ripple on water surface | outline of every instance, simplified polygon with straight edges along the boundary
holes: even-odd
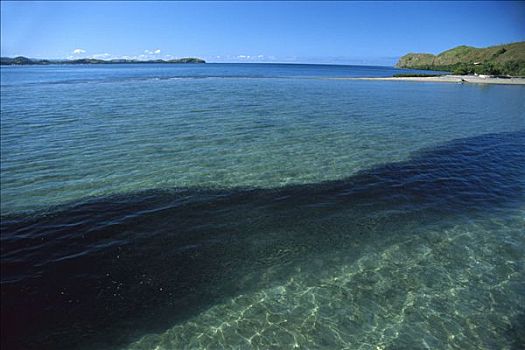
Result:
[[[441,223],[418,228],[409,235],[400,233],[381,242],[372,242],[359,248],[358,259],[353,261],[345,254],[357,252],[348,251],[343,255],[319,256],[306,265],[295,267],[294,273],[284,283],[252,293],[238,296],[213,307],[194,318],[175,326],[164,333],[146,336],[126,348],[136,350],[194,348],[338,348],[358,349],[457,348],[465,349],[498,348],[518,349],[525,339],[523,326],[524,282],[523,232],[525,211],[520,211],[517,216],[503,221],[495,218],[485,219],[466,225],[461,224],[446,228]]]
[[[136,80],[121,82],[120,74],[150,75],[159,70],[164,74],[175,74],[179,68],[161,67],[146,68],[134,70],[67,70],[45,75],[39,70],[2,70],[2,81],[15,81],[41,74],[48,78],[55,74],[63,80],[69,78],[72,84],[10,84],[2,86],[1,127],[2,214],[37,210],[93,197],[151,189],[180,187],[213,188],[247,187],[268,188],[340,179],[379,164],[405,160],[421,147],[435,146],[452,139],[489,133],[515,131],[525,127],[523,117],[525,88],[517,86],[464,86],[452,84],[433,84],[281,78],[227,79],[160,80],[156,81]],[[82,73],[101,78],[88,85],[74,82]]]
[[[2,68],[1,140],[2,200],[1,240],[2,276],[2,346],[6,348],[49,349],[96,349],[267,348],[432,349],[524,348],[525,155],[524,88],[283,78],[153,79],[149,69],[159,70],[154,77],[173,77],[173,67],[114,68],[42,69],[64,75],[53,84],[38,84],[47,75],[35,68],[21,69],[22,77]],[[95,74],[93,81],[85,82],[85,73]]]

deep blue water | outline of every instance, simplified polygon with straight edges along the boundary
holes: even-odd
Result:
[[[140,80],[158,80],[183,78],[187,79],[224,78],[323,78],[346,77],[388,77],[398,73],[415,72],[436,74],[436,72],[402,69],[380,66],[311,65],[304,64],[220,64],[209,63],[204,65],[200,64],[186,64],[174,65],[158,64],[80,65],[20,66],[2,66],[2,86],[36,84],[62,84],[130,82]]]
[[[209,64],[201,65],[134,65],[1,67],[1,246],[2,348],[20,349],[342,348],[385,349],[432,348],[521,348],[525,343],[525,92],[523,87],[381,81],[330,80],[337,77],[390,76],[400,70],[384,67],[305,65]]]

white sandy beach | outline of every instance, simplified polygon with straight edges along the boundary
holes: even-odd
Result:
[[[487,84],[497,84],[520,85],[525,85],[525,78],[507,78],[509,79],[502,78],[486,77],[470,75],[467,76],[463,75],[442,75],[444,76],[428,77],[381,77],[359,78],[335,78],[333,79],[350,80],[370,80],[393,81],[405,81],[428,82],[460,83]]]

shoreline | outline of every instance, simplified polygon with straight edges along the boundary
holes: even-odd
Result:
[[[511,78],[507,79],[503,78],[483,77],[471,75],[442,75],[444,76],[426,77],[374,77],[352,78],[331,78],[337,80],[367,80],[390,81],[402,81],[425,82],[457,83],[482,84],[495,84],[518,85],[525,85],[525,78]]]

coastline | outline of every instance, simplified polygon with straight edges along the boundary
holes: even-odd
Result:
[[[444,76],[426,77],[375,77],[353,78],[332,78],[330,79],[343,80],[368,80],[391,81],[403,81],[426,82],[458,83],[485,84],[495,84],[518,85],[525,85],[525,78],[509,78],[509,79],[489,77],[483,77],[471,75],[442,75]]]

